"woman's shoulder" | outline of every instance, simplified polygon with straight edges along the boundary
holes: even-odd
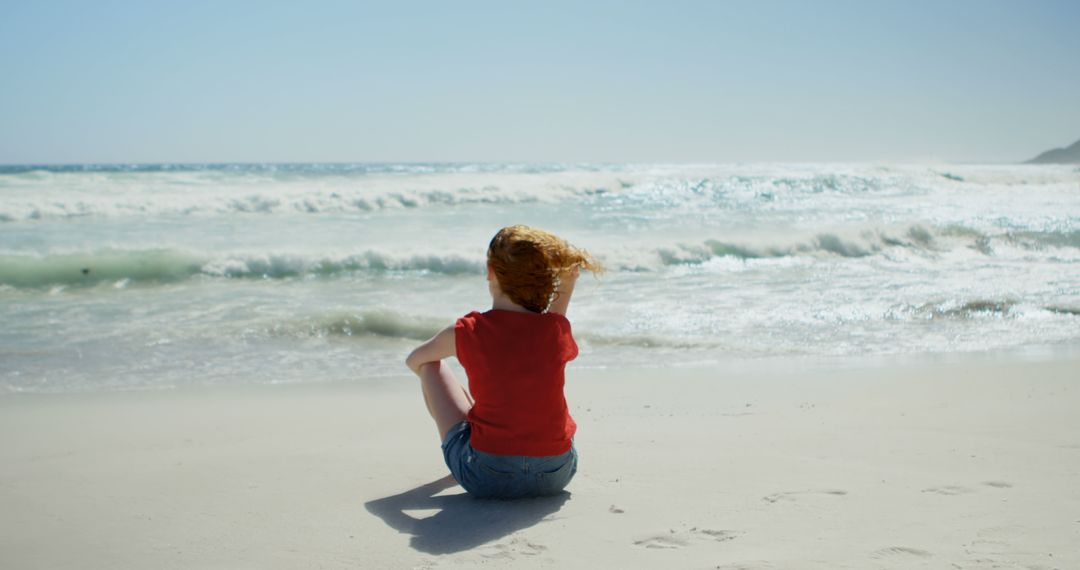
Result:
[[[562,330],[570,331],[571,327],[571,324],[568,318],[564,315],[560,313],[547,312],[542,314],[552,325]]]
[[[483,319],[484,314],[474,310],[457,319],[454,325],[456,329],[465,328],[474,328],[477,321]]]

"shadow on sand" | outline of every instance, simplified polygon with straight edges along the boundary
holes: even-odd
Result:
[[[457,485],[452,476],[443,478],[399,494],[367,502],[365,506],[369,512],[381,518],[391,527],[403,533],[411,533],[410,546],[416,550],[430,554],[445,554],[464,551],[535,525],[549,515],[558,511],[571,495],[567,492],[549,497],[508,501],[476,499],[464,493],[441,495],[436,494]],[[406,511],[419,511],[438,510],[434,515],[419,519]]]

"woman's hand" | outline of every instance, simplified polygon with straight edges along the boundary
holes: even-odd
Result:
[[[571,289],[580,275],[580,266],[575,264],[574,266],[563,270],[558,274],[560,289],[565,284],[569,284]]]
[[[579,265],[575,265],[560,271],[557,277],[558,283],[555,293],[555,297],[548,308],[548,312],[565,315],[577,280],[580,275]]]

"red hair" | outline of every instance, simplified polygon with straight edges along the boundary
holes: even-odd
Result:
[[[514,225],[500,229],[490,242],[488,250],[488,265],[492,270],[502,291],[515,303],[533,312],[543,313],[555,297],[559,273],[577,266],[595,272],[603,271],[601,265],[587,252],[546,231],[522,225]]]

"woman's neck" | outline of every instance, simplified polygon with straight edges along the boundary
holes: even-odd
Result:
[[[502,310],[518,312],[530,313],[533,312],[513,302],[507,296],[501,296],[493,297],[492,310]]]

